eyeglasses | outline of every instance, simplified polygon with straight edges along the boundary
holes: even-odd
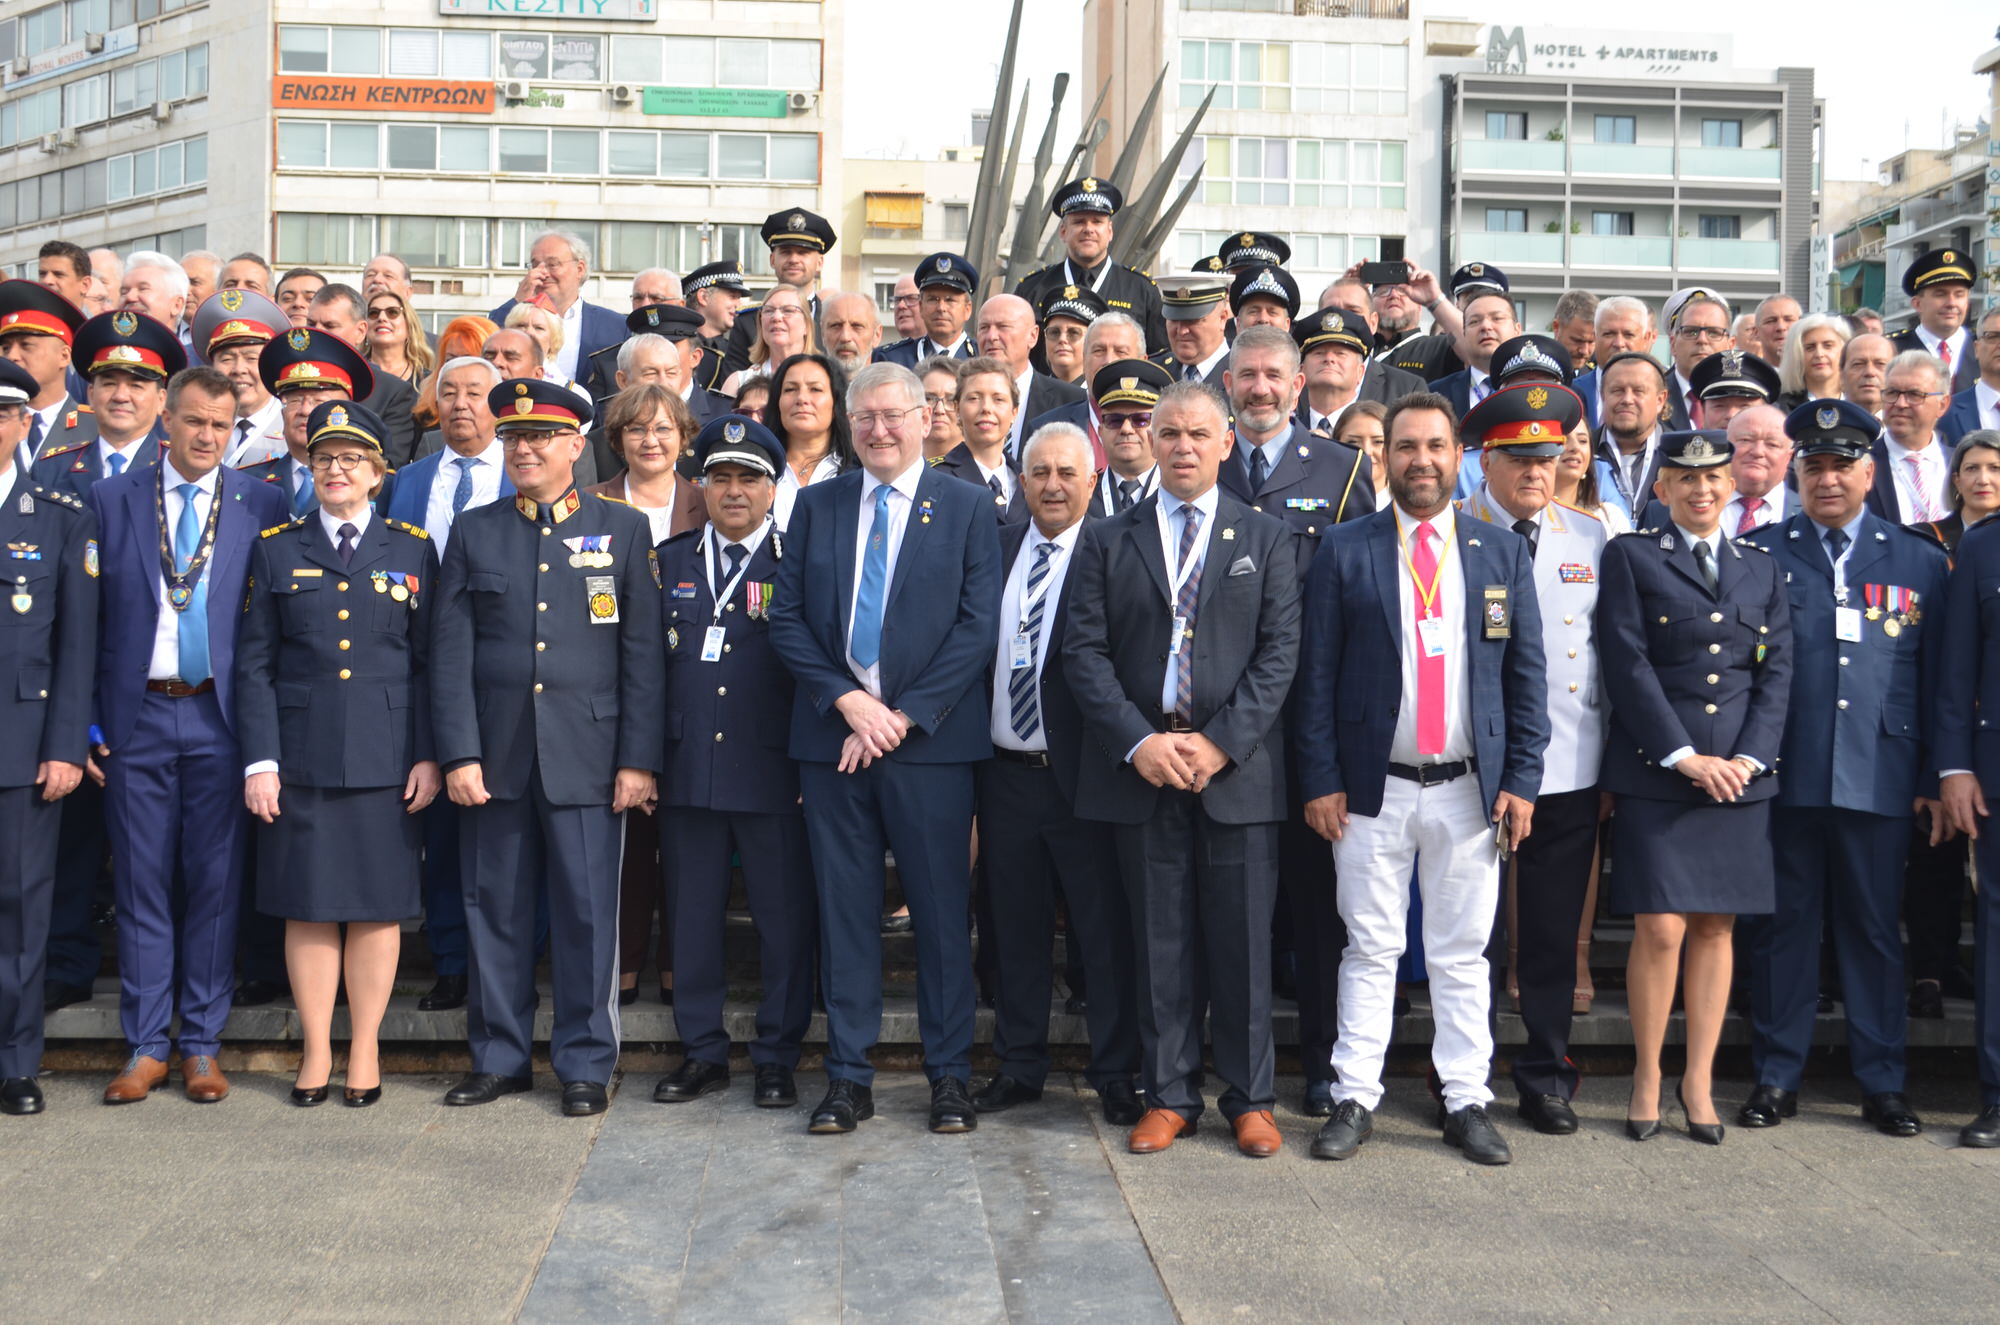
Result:
[[[325,472],[337,467],[344,472],[352,471],[368,458],[366,454],[361,452],[346,452],[333,454],[318,453],[311,455],[309,463],[311,469],[317,472]]]
[[[733,412],[750,419],[760,422],[764,421],[765,411],[764,407],[745,407],[738,405]]]
[[[1676,333],[1690,340],[1707,341],[1717,341],[1728,338],[1729,334],[1728,328],[1688,325],[1684,325],[1676,328]]]
[[[578,259],[559,259],[549,258],[536,261],[531,261],[525,264],[527,270],[540,270],[546,272],[555,272],[571,265],[577,265]]]
[[[1994,332],[1985,332],[1979,333],[1974,337],[1979,343],[1990,344],[2000,343],[2000,331]]]
[[[1885,390],[1881,393],[1885,404],[1905,404],[1914,405],[1925,399],[1942,396],[1947,393],[1940,391],[1923,392],[1910,390]]]
[[[908,305],[914,305],[920,302],[918,295],[914,294],[893,295],[892,302],[892,307],[902,307]]]
[[[1128,426],[1135,431],[1142,431],[1150,427],[1153,419],[1153,412],[1105,414],[1101,417],[1107,431],[1116,432],[1124,431]]]
[[[878,429],[886,430],[892,428],[911,414],[919,411],[926,406],[915,406],[901,410],[881,410],[853,414],[850,420],[856,432],[866,432]]]
[[[955,393],[948,394],[927,392],[925,396],[926,402],[934,409],[942,406],[955,405],[959,396]]]
[[[759,316],[767,318],[797,318],[803,316],[803,309],[797,306],[789,305],[783,305],[775,306],[767,304],[759,308]]]
[[[679,430],[673,423],[648,427],[644,425],[629,425],[622,430],[622,437],[628,444],[653,439],[665,442],[678,440]]]
[[[403,316],[403,309],[398,305],[388,305],[368,309],[368,317],[372,320],[400,320]]]
[[[500,435],[498,440],[504,451],[524,446],[530,450],[538,452],[546,451],[556,440],[577,435],[573,428],[554,431],[511,431]]]

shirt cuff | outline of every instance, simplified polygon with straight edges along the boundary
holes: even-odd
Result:
[[[1138,749],[1153,735],[1159,733],[1149,733],[1148,736],[1143,738],[1130,749],[1124,758],[1124,762],[1131,764],[1134,760]]]
[[[1943,769],[1939,771],[1940,779],[1948,777],[1961,775],[1968,776],[1974,776],[1973,771],[1968,769]]]
[[[279,762],[272,760],[261,760],[247,766],[244,771],[245,780],[260,773],[269,773],[276,774],[279,770]]]
[[[1684,759],[1695,753],[1693,746],[1683,746],[1673,751],[1658,761],[1662,768],[1671,769]]]

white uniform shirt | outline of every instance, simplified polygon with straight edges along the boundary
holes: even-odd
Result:
[[[447,447],[441,455],[440,465],[432,480],[423,521],[441,559],[451,533],[455,516],[452,508],[461,470],[459,453]],[[468,511],[497,500],[501,481],[504,475],[503,449],[496,437],[473,459],[471,495],[464,509]]]
[[[1021,751],[1047,751],[1046,714],[1027,740],[1019,737],[1013,729],[1011,648],[1014,635],[1024,630],[1031,605],[1023,603],[1028,576],[1040,555],[1039,547],[1052,542],[1059,550],[1051,555],[1041,591],[1043,613],[1032,662],[1038,688],[1048,659],[1049,642],[1068,569],[1082,525],[1080,521],[1049,540],[1031,525],[1013,564],[1003,590],[994,671],[993,697],[990,712],[990,739],[1000,748]]]

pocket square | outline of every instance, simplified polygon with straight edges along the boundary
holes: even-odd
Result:
[[[1230,577],[1255,573],[1257,569],[1255,562],[1251,557],[1246,555],[1237,559],[1231,566],[1228,573]]]

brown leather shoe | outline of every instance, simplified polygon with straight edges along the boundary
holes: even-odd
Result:
[[[182,1058],[180,1065],[185,1093],[189,1100],[199,1103],[219,1102],[228,1095],[230,1087],[214,1058],[207,1055],[195,1055]]]
[[[120,1073],[107,1085],[103,1097],[105,1104],[122,1104],[144,1101],[151,1092],[167,1081],[168,1067],[164,1061],[148,1056],[134,1054]]]
[[[1234,1118],[1232,1125],[1239,1151],[1248,1156],[1260,1158],[1277,1154],[1283,1142],[1270,1111],[1252,1111]]]
[[[1171,1109],[1154,1108],[1148,1110],[1129,1135],[1128,1148],[1131,1153],[1140,1154],[1154,1153],[1165,1150],[1179,1137],[1195,1135],[1196,1126]]]

